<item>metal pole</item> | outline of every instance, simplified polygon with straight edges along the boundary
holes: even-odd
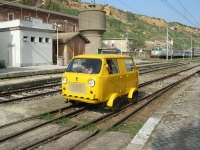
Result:
[[[168,62],[168,27],[167,30],[167,50],[166,59]]]
[[[171,60],[172,60],[173,48],[171,50]]]
[[[191,37],[191,59],[192,57],[192,35]]]
[[[37,17],[37,3],[36,5],[36,19]]]
[[[56,25],[57,31],[57,66],[58,64],[58,52],[59,54],[58,45],[58,25]]]

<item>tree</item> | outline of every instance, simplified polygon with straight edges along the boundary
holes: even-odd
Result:
[[[134,39],[131,41],[133,42],[128,45],[130,50],[130,52],[134,52],[135,50],[140,49],[146,47],[146,45],[144,41],[136,39]]]
[[[130,55],[133,55],[131,56],[136,55],[136,50],[142,49],[142,48],[146,47],[146,45],[144,41],[136,39],[133,39],[131,43],[129,44],[128,45],[128,46],[130,50]]]

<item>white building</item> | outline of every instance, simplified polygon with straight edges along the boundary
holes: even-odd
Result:
[[[129,44],[132,44],[133,39],[129,39],[123,38],[124,39],[120,38],[112,38],[108,39],[104,39],[102,42],[102,48],[116,48],[120,50],[122,51],[120,52],[128,52],[130,51],[129,46]]]
[[[19,20],[15,20],[3,22],[0,22],[0,61],[6,65],[7,66],[12,66],[21,67],[26,66],[47,65],[52,64],[52,34],[54,30],[51,24],[49,24],[43,23],[43,21],[39,19],[33,18],[32,21]]]

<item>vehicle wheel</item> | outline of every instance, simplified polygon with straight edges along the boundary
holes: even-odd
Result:
[[[134,104],[138,103],[138,91],[135,91],[132,96],[133,97],[129,99],[129,102]]]
[[[117,111],[120,107],[121,99],[122,98],[118,97],[114,100],[113,105],[112,107],[113,111]]]

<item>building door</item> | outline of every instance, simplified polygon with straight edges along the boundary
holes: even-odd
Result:
[[[8,51],[8,65],[11,66],[15,66],[15,45],[13,44],[11,44]]]

